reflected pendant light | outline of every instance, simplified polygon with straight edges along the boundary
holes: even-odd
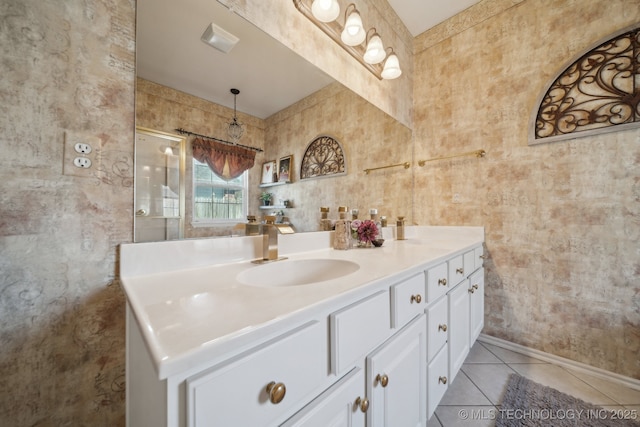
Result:
[[[337,0],[314,0],[311,7],[312,13],[315,18],[319,21],[324,22],[331,22],[335,20],[338,16],[340,12],[340,7]]]
[[[366,36],[361,17],[353,2],[347,8],[345,12],[346,17],[344,29],[341,34],[341,38],[342,42],[349,46],[353,46],[360,45],[365,40]],[[349,13],[350,8],[351,12]]]
[[[234,116],[232,121],[228,125],[228,136],[232,142],[237,142],[241,137],[243,135],[244,129],[241,123],[239,123],[237,119],[236,108],[236,96],[241,92],[237,89],[233,88],[229,91],[234,95]]]

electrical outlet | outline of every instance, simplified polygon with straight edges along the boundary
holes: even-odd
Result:
[[[84,154],[88,154],[92,152],[92,148],[91,145],[84,143],[79,143],[81,142],[74,144],[74,148],[77,153]]]
[[[67,131],[65,133],[63,163],[63,175],[82,177],[94,177],[99,166],[101,143],[100,138],[89,134],[77,132]]]
[[[91,160],[89,158],[85,157],[76,157],[73,161],[74,165],[79,168],[90,168],[92,164]]]

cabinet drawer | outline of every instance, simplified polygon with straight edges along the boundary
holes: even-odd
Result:
[[[463,261],[464,275],[465,277],[469,275],[474,272],[476,268],[475,265],[475,255],[474,250],[470,250],[470,251],[464,253],[463,257]]]
[[[187,379],[187,404],[188,426],[246,426],[269,425],[302,404],[305,398],[310,399],[310,393],[319,387],[327,376],[327,337],[325,323],[311,322],[253,350],[251,354],[241,357],[207,372]],[[272,403],[267,388],[273,381],[276,385],[282,383],[286,389],[284,397],[279,403]]]
[[[426,274],[427,288],[427,304],[429,304],[447,293],[449,289],[448,278],[448,272],[447,263],[443,263],[427,270]]]
[[[390,331],[390,304],[388,291],[381,291],[369,297],[330,315],[331,345],[331,367],[333,373],[338,374],[351,368],[356,361],[363,359],[364,355],[385,340]]]
[[[427,372],[427,419],[430,418],[440,402],[448,387],[449,382],[448,377],[448,349],[446,345],[434,358],[428,365]]]
[[[426,300],[425,295],[425,282],[423,274],[419,274],[405,281],[391,287],[392,327],[397,329],[402,327],[417,315],[423,312]]]
[[[360,409],[360,405],[369,403],[365,393],[365,377],[363,368],[355,368],[315,399],[298,413],[279,427],[317,427],[338,426],[365,427],[365,413]]]
[[[448,335],[448,302],[446,298],[442,298],[427,310],[428,349],[427,360],[431,361],[441,348],[446,344]]]
[[[465,278],[464,265],[464,259],[463,255],[461,255],[451,259],[447,262],[448,266],[448,275],[450,283],[449,285],[451,289]]]

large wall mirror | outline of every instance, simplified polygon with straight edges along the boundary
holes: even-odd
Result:
[[[240,92],[236,99],[238,119],[246,129],[239,143],[262,149],[248,173],[247,213],[259,216],[272,212],[261,207],[259,196],[265,189],[260,187],[263,162],[292,156],[292,183],[268,188],[278,206],[283,199],[290,202],[285,212],[298,232],[318,230],[319,207],[331,207],[330,217],[337,216],[337,206],[345,205],[365,213],[374,208],[391,219],[400,215],[412,218],[412,170],[390,168],[366,174],[363,169],[412,161],[412,139],[411,130],[337,82],[259,29],[218,2],[211,0],[138,0],[137,5],[137,53],[136,122],[137,126],[175,134],[177,128],[225,139],[227,125],[234,115],[234,98],[229,89],[238,88]],[[348,174],[339,177],[300,181],[296,178],[304,152],[309,143],[322,133],[336,137],[344,149]],[[233,235],[238,232],[233,221],[212,226],[202,226],[193,220],[193,162],[190,146],[193,138],[187,137],[186,148],[184,238]],[[239,41],[227,54],[202,42],[201,37],[211,22],[238,37]]]

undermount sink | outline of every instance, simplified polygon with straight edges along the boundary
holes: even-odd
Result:
[[[357,271],[360,267],[357,263],[345,260],[325,259],[305,259],[303,260],[284,260],[250,268],[238,274],[237,279],[240,283],[252,286],[275,287],[300,286],[339,278]]]

